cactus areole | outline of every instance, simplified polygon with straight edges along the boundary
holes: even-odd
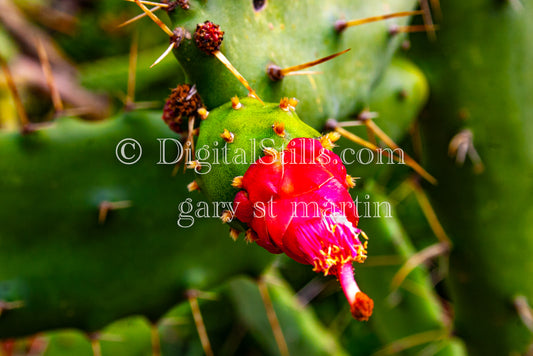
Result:
[[[350,304],[353,316],[358,320],[367,320],[372,313],[373,301],[360,290],[354,279],[352,262],[364,262],[366,255],[366,242],[359,241],[359,234],[365,236],[358,228],[358,217],[355,204],[347,190],[354,185],[339,157],[330,150],[334,138],[327,136],[318,139],[319,134],[300,120],[295,113],[296,100],[284,98],[277,104],[263,104],[252,98],[235,99],[231,102],[213,110],[200,127],[200,134],[196,147],[200,149],[208,144],[226,148],[228,164],[215,164],[214,159],[195,165],[201,167],[209,164],[209,172],[203,174],[199,170],[198,187],[213,201],[233,201],[232,210],[224,213],[223,220],[233,226],[231,236],[236,238],[239,232],[246,232],[247,241],[256,243],[272,253],[283,253],[300,263],[312,265],[314,271],[337,277]],[[235,157],[260,157],[249,162],[236,162]],[[249,141],[269,142],[268,148],[263,144],[250,145]]]

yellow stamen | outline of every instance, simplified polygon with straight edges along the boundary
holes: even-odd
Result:
[[[243,182],[243,176],[236,176],[238,177],[234,177],[234,178],[231,185],[236,188],[242,188]]]

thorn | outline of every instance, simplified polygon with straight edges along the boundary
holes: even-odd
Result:
[[[236,96],[235,96],[231,98],[232,107],[234,110],[238,110],[242,108],[242,104],[240,102],[238,97]]]
[[[405,17],[417,15],[424,13],[420,10],[415,11],[405,11],[382,15],[353,20],[348,21],[342,20],[338,20],[335,24],[335,30],[339,33],[345,30],[346,28],[360,25],[385,20],[392,18]]]
[[[272,126],[274,133],[280,137],[284,138],[286,136],[285,127],[284,123],[280,122],[282,123],[275,122]]]
[[[93,333],[89,335],[89,339],[90,339],[93,356],[102,356],[101,346],[98,333]]]
[[[20,130],[22,134],[28,133],[32,131],[31,124],[28,119],[27,114],[22,103],[19,93],[14,82],[12,74],[4,58],[0,54],[0,65],[4,73],[5,79],[14,101],[19,118],[20,122]]]
[[[456,156],[456,163],[460,166],[464,165],[467,153],[469,158],[470,158],[474,165],[474,172],[478,174],[482,173],[485,169],[480,157],[474,146],[473,141],[473,135],[472,131],[468,129],[464,129],[454,136],[450,142],[448,152],[450,157]]]
[[[435,31],[439,28],[435,25],[415,25],[405,26],[391,25],[389,28],[389,34],[392,36],[396,35],[399,33],[404,33],[425,32]]]
[[[298,76],[311,75],[322,74],[325,72],[321,71],[305,71],[301,70],[303,71],[293,72],[288,73],[284,76]]]
[[[363,122],[367,127],[370,130],[378,137],[389,147],[394,150],[398,149],[401,150],[401,148],[383,131],[378,127],[372,119],[362,119]],[[403,154],[405,158],[405,164],[412,168],[416,172],[425,179],[432,184],[435,185],[437,184],[437,180],[432,176],[423,168],[412,158],[406,153],[402,150]]]
[[[61,113],[64,109],[60,94],[55,82],[50,62],[41,38],[36,38],[38,55],[41,63],[41,65],[46,81],[47,85],[50,91],[53,104],[56,114]]]
[[[0,300],[0,317],[4,311],[12,310],[17,309],[24,307],[24,303],[23,301],[7,302]]]
[[[233,133],[226,129],[224,129],[223,133],[219,136],[227,143],[233,143],[234,139],[234,135]]]
[[[258,287],[263,303],[265,307],[268,319],[276,341],[277,345],[282,356],[290,356],[289,350],[278,319],[271,299],[269,294],[267,285],[263,276],[257,281]]]
[[[209,113],[205,107],[202,107],[197,110],[198,115],[200,116],[201,120],[204,120],[208,118]]]
[[[175,46],[175,42],[171,42],[167,49],[163,52],[161,56],[157,58],[154,62],[149,68],[153,68],[153,67],[161,62],[172,50]]]
[[[531,308],[526,297],[522,295],[518,295],[514,300],[514,304],[519,316],[526,327],[533,333],[533,313]]]
[[[194,291],[187,292],[187,297],[189,301],[191,308],[197,331],[199,335],[203,350],[206,356],[213,356],[213,352],[211,347],[206,329],[201,313],[198,302],[197,297],[197,293],[198,292]]]
[[[109,211],[128,208],[132,206],[132,202],[130,201],[118,201],[116,202],[102,201],[99,206],[99,216],[98,220],[99,224],[101,224],[105,223]]]
[[[233,219],[233,213],[229,210],[224,210],[224,212],[222,214],[221,219],[223,223],[228,223],[232,221]]]
[[[439,241],[444,242],[451,244],[451,240],[447,235],[438,218],[427,196],[416,179],[409,179],[409,184],[414,193],[420,207],[429,224],[431,229]]]
[[[407,277],[415,268],[429,260],[442,255],[450,251],[451,243],[443,241],[439,243],[429,246],[418,252],[409,257],[408,259],[397,272],[394,276],[391,283],[391,288],[396,289],[400,286]]]
[[[170,6],[166,3],[153,2],[151,1],[141,0],[139,1],[141,4],[148,5],[158,6],[162,8],[166,8]],[[124,0],[128,2],[133,2],[137,3],[137,1],[133,0]]]
[[[231,185],[236,188],[241,189],[243,185],[243,176],[238,176],[233,178]]]
[[[136,73],[137,62],[138,54],[138,31],[135,31],[133,39],[130,48],[129,58],[128,73],[127,96],[126,95],[125,106],[126,110],[132,110],[134,105],[135,97]]]
[[[151,340],[152,356],[161,356],[161,343],[159,333],[158,325],[156,323],[155,325],[151,325]]]
[[[254,90],[251,87],[248,82],[237,70],[222,53],[223,52],[217,51],[213,52],[213,55],[226,66],[226,67],[245,87],[248,91],[249,93],[248,95],[258,100],[264,105],[264,103]]]
[[[119,28],[126,26],[148,15],[144,12],[124,22],[117,26]],[[156,6],[148,10],[153,13],[154,12],[162,8],[161,6]],[[131,0],[127,0],[129,1]],[[132,2],[134,2],[133,0]]]
[[[200,190],[200,188],[197,182],[195,181],[193,181],[187,185],[187,188],[189,192],[196,191],[196,190]]]
[[[432,41],[436,40],[435,28],[433,26],[433,21],[430,7],[428,1],[429,0],[419,0],[420,6],[421,9],[423,13],[423,17],[424,25],[425,25],[432,28],[427,32],[427,34],[428,38]]]
[[[269,64],[267,67],[267,73],[269,77],[272,81],[278,81],[284,78],[285,76],[298,71],[312,67],[332,59],[345,53],[351,49],[346,49],[346,50],[324,57],[319,59],[302,64],[285,68],[283,70],[274,64]]]
[[[442,19],[442,12],[439,0],[430,0],[431,6],[434,10],[435,15],[437,19],[437,20],[441,21]],[[519,3],[520,0],[518,0]]]
[[[235,241],[237,240],[240,233],[240,231],[234,228],[230,228],[230,232],[229,234],[233,241]]]
[[[174,33],[155,15],[139,0],[133,0],[141,9],[148,16],[171,38],[174,36]],[[129,1],[131,0],[126,0]]]
[[[373,354],[375,356],[381,356],[399,354],[404,351],[419,345],[422,345],[427,343],[445,339],[445,338],[449,337],[447,330],[437,329],[439,330],[434,330],[426,331],[414,334],[395,340]]]

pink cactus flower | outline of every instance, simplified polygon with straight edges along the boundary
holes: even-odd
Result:
[[[242,179],[242,190],[237,193],[234,202],[235,217],[249,226],[247,238],[273,253],[283,253],[300,263],[312,265],[314,271],[337,277],[350,304],[352,315],[358,320],[368,320],[373,308],[373,301],[360,290],[354,278],[352,262],[363,262],[366,258],[366,242],[359,241],[358,217],[356,207],[347,189],[354,185],[339,157],[331,151],[324,148],[319,140],[307,138],[297,138],[290,141],[286,149],[281,152],[272,150],[249,167]]]

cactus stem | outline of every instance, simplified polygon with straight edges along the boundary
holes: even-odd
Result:
[[[102,201],[99,206],[99,215],[98,220],[100,224],[106,223],[105,222],[109,211],[128,208],[132,206],[132,202],[130,201],[118,201],[116,202]]]
[[[416,253],[409,257],[409,258],[402,266],[397,272],[392,279],[391,288],[394,290],[398,288],[412,271],[418,266],[434,258],[442,255],[448,253],[451,247],[451,243],[445,241],[435,244],[431,245]]]
[[[514,300],[514,304],[519,316],[526,327],[533,333],[533,313],[531,308],[526,297],[522,295],[518,295]]]
[[[150,330],[151,334],[151,340],[152,356],[161,356],[161,344],[158,326],[159,325],[155,324],[151,326]]]
[[[210,343],[206,329],[199,306],[197,296],[197,291],[188,291],[187,296],[191,309],[195,323],[196,328],[199,335],[202,347],[204,352],[206,356],[213,356],[213,352]]]
[[[351,49],[349,48],[342,51],[319,59],[298,65],[289,67],[282,69],[274,64],[269,64],[267,67],[267,73],[269,77],[272,81],[278,81],[284,78],[285,76],[298,71],[309,68],[330,60],[343,54],[349,51]]]
[[[221,216],[221,219],[223,223],[228,223],[232,221],[233,217],[233,213],[229,210],[224,210],[224,211]]]
[[[232,107],[234,110],[238,110],[242,108],[242,103],[240,103],[239,98],[236,96],[235,96],[231,98]]]
[[[13,98],[19,118],[20,122],[20,129],[22,134],[28,133],[32,131],[32,124],[29,122],[27,114],[23,104],[16,86],[14,82],[12,74],[4,58],[0,54],[0,65],[4,73],[5,79],[8,86],[10,92]]]
[[[378,127],[372,119],[368,119],[360,116],[360,118],[370,131],[371,131],[382,140],[384,141],[386,145],[395,150],[400,148],[385,132]],[[405,163],[412,168],[418,173],[425,179],[429,182],[436,186],[437,180],[432,176],[424,169],[412,158],[406,153],[402,151],[405,158]]]
[[[164,3],[155,2],[143,0],[139,0],[140,3],[145,5],[149,5],[158,6],[162,8],[165,8],[169,6],[168,4]],[[135,0],[125,0],[128,2],[138,2]]]
[[[52,100],[56,115],[61,113],[64,109],[63,103],[61,99],[60,94],[55,82],[52,70],[48,56],[45,49],[41,38],[37,38],[37,50],[41,65],[45,78],[48,87],[50,91]]]
[[[233,143],[234,139],[234,134],[228,130],[226,129],[225,128],[223,132],[220,136],[225,142],[229,143]]]
[[[126,26],[148,15],[144,12],[124,22],[117,26],[119,28]],[[154,12],[162,8],[160,7],[162,6],[156,6],[148,10],[153,13]]]
[[[469,158],[470,158],[474,165],[474,173],[479,174],[484,171],[484,165],[479,155],[474,146],[473,141],[473,135],[472,131],[468,129],[464,129],[454,136],[450,142],[448,152],[451,157],[456,156],[456,161],[459,166],[463,166],[467,153]]]
[[[238,71],[224,55],[220,50],[217,50],[212,53],[219,61],[223,63],[226,68],[245,86],[249,93],[248,95],[258,100],[264,105],[264,103],[254,90],[251,87],[248,82]]]
[[[272,126],[274,132],[280,137],[284,138],[286,135],[285,126],[283,122],[275,122]]]
[[[268,287],[263,276],[257,282],[258,288],[264,305],[266,310],[267,316],[277,344],[281,355],[284,356],[288,356],[290,355],[288,347],[284,336],[278,319],[271,299],[268,291]]]
[[[152,12],[139,0],[133,0],[143,11],[148,16],[171,38],[175,36],[175,34]]]
[[[389,27],[389,34],[392,36],[396,35],[400,33],[404,33],[425,32],[433,32],[437,30],[438,30],[438,26],[434,25],[417,25],[403,26],[399,26],[395,24],[394,24]]]
[[[338,20],[335,24],[335,30],[339,33],[345,30],[346,28],[360,25],[379,21],[386,20],[392,18],[404,17],[418,15],[424,12],[420,10],[415,11],[405,11],[399,12],[383,15],[375,16],[359,19],[347,21],[345,20]]]
[[[234,228],[230,228],[230,230],[229,234],[231,238],[233,241],[237,241],[238,237],[240,233],[240,231]]]
[[[233,187],[241,189],[243,185],[243,176],[236,176],[238,177],[234,177],[231,184]]]

